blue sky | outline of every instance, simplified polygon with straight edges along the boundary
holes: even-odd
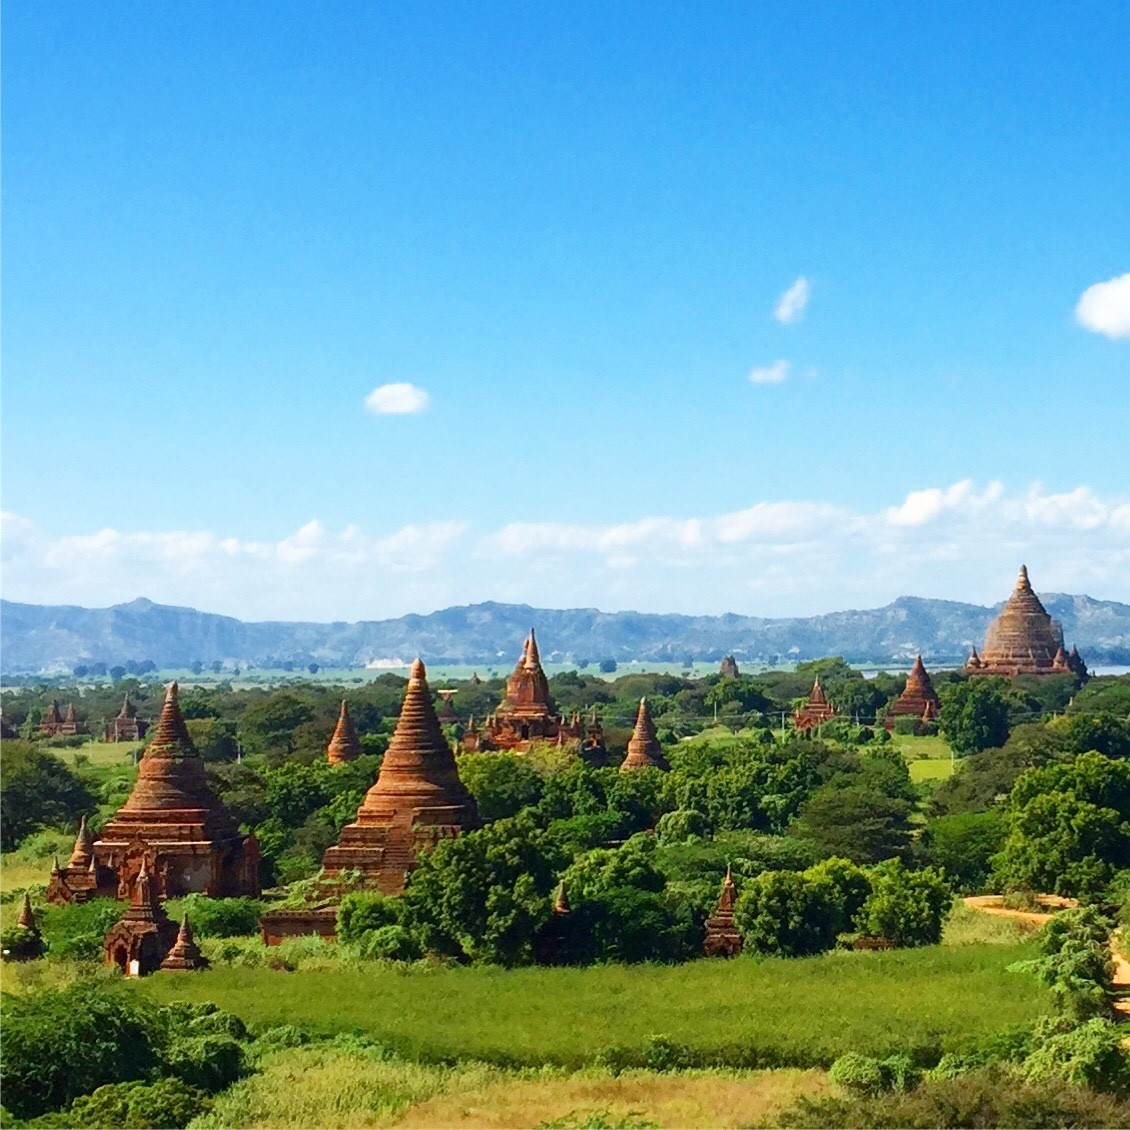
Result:
[[[246,616],[366,618],[483,599],[772,615],[883,603],[903,592],[987,601],[1003,597],[1024,558],[1038,587],[1130,601],[1130,155],[1129,12],[1123,5],[535,5],[112,3],[101,5],[6,5],[3,17],[3,427],[4,591],[9,599],[104,604],[141,595]],[[425,391],[425,411],[376,415],[365,397],[387,383]],[[803,278],[810,297],[789,324],[772,316],[783,294]]]

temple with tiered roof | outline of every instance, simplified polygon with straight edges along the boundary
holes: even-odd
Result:
[[[143,738],[148,728],[148,722],[140,719],[137,714],[137,709],[127,693],[124,699],[123,704],[117,716],[110,721],[106,728],[106,740],[110,742],[137,742]]]
[[[69,736],[88,732],[86,726],[78,717],[73,703],[69,704],[64,712],[60,712],[58,701],[52,701],[51,705],[39,724],[37,728],[39,733],[46,737]]]
[[[620,768],[622,772],[651,767],[666,771],[670,769],[657,737],[655,727],[645,697],[641,697],[632,735],[628,743],[626,756]]]
[[[936,720],[941,705],[922,660],[919,654],[909,674],[903,691],[888,711],[885,728],[893,731],[896,717],[910,716],[926,725]]]
[[[258,896],[259,849],[253,835],[243,835],[229,812],[208,786],[202,760],[192,741],[179,708],[177,683],[170,684],[154,733],[138,765],[138,778],[129,797],[92,844],[84,823],[67,869],[53,868],[47,896],[54,902],[81,901],[94,895],[112,894],[123,900],[128,899],[137,875],[148,860],[150,881],[160,896],[177,897],[196,892],[212,897]]]
[[[118,967],[126,976],[144,976],[157,971],[176,943],[178,935],[177,927],[169,918],[160,900],[156,878],[150,869],[154,860],[142,858],[139,870],[129,883],[129,905],[121,920],[111,927],[103,939],[104,964]]]
[[[1032,588],[1026,567],[1021,565],[1015,588],[1001,612],[990,624],[980,653],[973,648],[963,670],[968,675],[997,675],[1001,676],[1070,674],[1078,678],[1086,678],[1086,666],[1075,647],[1068,654],[1065,650],[1062,626],[1050,616]]]
[[[329,764],[336,765],[354,761],[362,754],[362,748],[358,736],[350,717],[346,701],[342,699],[339,716],[333,735],[327,747],[326,758]]]
[[[396,727],[382,762],[376,783],[368,791],[353,822],[343,829],[338,843],[327,850],[322,863],[327,876],[353,870],[360,871],[365,884],[387,894],[400,894],[420,852],[431,848],[438,842],[479,826],[476,802],[459,779],[453,752],[445,739],[434,708],[423,662],[417,658],[411,665],[407,688]]]
[[[466,751],[495,750],[527,752],[533,740],[571,746],[597,758],[604,756],[603,730],[595,714],[585,723],[577,712],[567,716],[557,711],[550,694],[547,678],[541,663],[535,632],[532,627],[523,646],[522,656],[507,681],[505,696],[497,709],[480,724],[472,718],[464,731],[463,744]]]
[[[805,730],[815,728],[836,717],[836,711],[828,701],[817,676],[807,700],[794,714],[794,725],[797,730]]]

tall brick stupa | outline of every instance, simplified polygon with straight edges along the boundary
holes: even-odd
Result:
[[[1000,613],[990,624],[980,654],[974,648],[963,670],[970,675],[986,674],[1003,676],[1073,674],[1078,678],[1086,677],[1086,666],[1075,647],[1069,655],[1065,650],[1062,626],[1051,617],[1032,588],[1026,567],[1021,565],[1014,590]]]
[[[444,736],[436,714],[422,661],[417,658],[411,665],[407,688],[396,728],[382,762],[376,783],[368,791],[353,823],[344,828],[338,844],[326,850],[322,865],[329,875],[355,869],[361,872],[367,884],[386,894],[400,894],[419,853],[441,841],[479,826],[476,802],[459,778],[454,755]]]
[[[935,721],[940,706],[940,702],[924,665],[921,655],[918,655],[909,675],[903,691],[888,711],[885,728],[891,731],[894,727],[896,718],[902,716],[910,716],[925,724]]]
[[[258,894],[258,846],[253,835],[242,834],[231,814],[213,792],[206,779],[204,764],[188,732],[179,704],[177,683],[170,684],[155,730],[140,761],[138,779],[128,799],[107,824],[91,850],[97,866],[114,870],[122,899],[127,897],[143,858],[152,860],[151,881],[162,896],[173,897],[198,892],[214,898]]]
[[[648,767],[654,767],[665,771],[670,769],[657,737],[654,723],[645,697],[641,697],[632,736],[628,743],[626,756],[620,768],[622,772]]]

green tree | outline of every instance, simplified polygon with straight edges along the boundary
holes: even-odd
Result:
[[[1007,683],[1001,678],[979,676],[941,687],[940,697],[942,705],[939,715],[939,728],[957,754],[968,754],[1004,745],[1009,733],[1010,704]]]
[[[857,918],[858,927],[865,933],[884,937],[897,947],[907,947],[939,944],[944,923],[953,905],[953,892],[942,874],[930,868],[910,872],[900,860],[890,860],[872,869],[870,873],[871,890]]]
[[[916,861],[942,869],[959,890],[978,893],[986,888],[992,868],[992,857],[1001,850],[1006,832],[1005,818],[1002,810],[998,808],[983,812],[958,813],[930,820],[922,832],[913,855]]]
[[[1087,753],[1067,762],[1059,762],[1021,773],[1012,791],[1007,814],[1008,833],[1002,851],[994,863],[998,879],[1005,889],[1051,892],[1069,896],[1094,896],[1099,894],[1117,871],[1130,865],[1130,763],[1109,759],[1097,753]]]
[[[780,956],[808,956],[829,950],[835,944],[837,920],[836,909],[829,899],[827,889],[813,882],[802,873],[770,870],[746,882],[735,907],[735,921],[742,935],[746,950]]]
[[[502,818],[514,816],[524,807],[536,805],[541,798],[544,788],[542,777],[523,759],[513,754],[500,752],[478,752],[457,757],[460,778],[475,798],[480,816],[485,823]]]
[[[441,842],[432,853],[421,857],[419,868],[412,874],[404,897],[413,920],[423,928],[429,947],[472,960],[511,965],[529,961],[535,933],[550,915],[551,896],[565,858],[555,840],[538,825],[531,813],[525,812],[454,839]]]
[[[856,863],[873,863],[902,854],[910,843],[912,803],[900,797],[894,797],[864,785],[841,785],[833,783],[817,789],[801,808],[796,825],[797,835],[811,842],[817,855],[845,857]]]
[[[87,785],[61,761],[50,753],[27,741],[12,740],[4,742],[0,768],[0,838],[4,851],[14,850],[25,836],[42,828],[75,828],[81,816],[95,811],[96,803]]]

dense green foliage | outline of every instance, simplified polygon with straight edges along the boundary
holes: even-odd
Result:
[[[939,715],[939,727],[955,751],[961,754],[975,753],[988,748],[1002,746],[1009,734],[1010,706],[1007,681],[994,677],[978,677],[960,681],[943,687],[940,692],[941,708]]]
[[[76,828],[80,817],[94,809],[94,799],[87,785],[50,752],[30,742],[6,740],[0,760],[0,839],[4,851],[14,850],[24,837],[42,828],[65,827]]]

